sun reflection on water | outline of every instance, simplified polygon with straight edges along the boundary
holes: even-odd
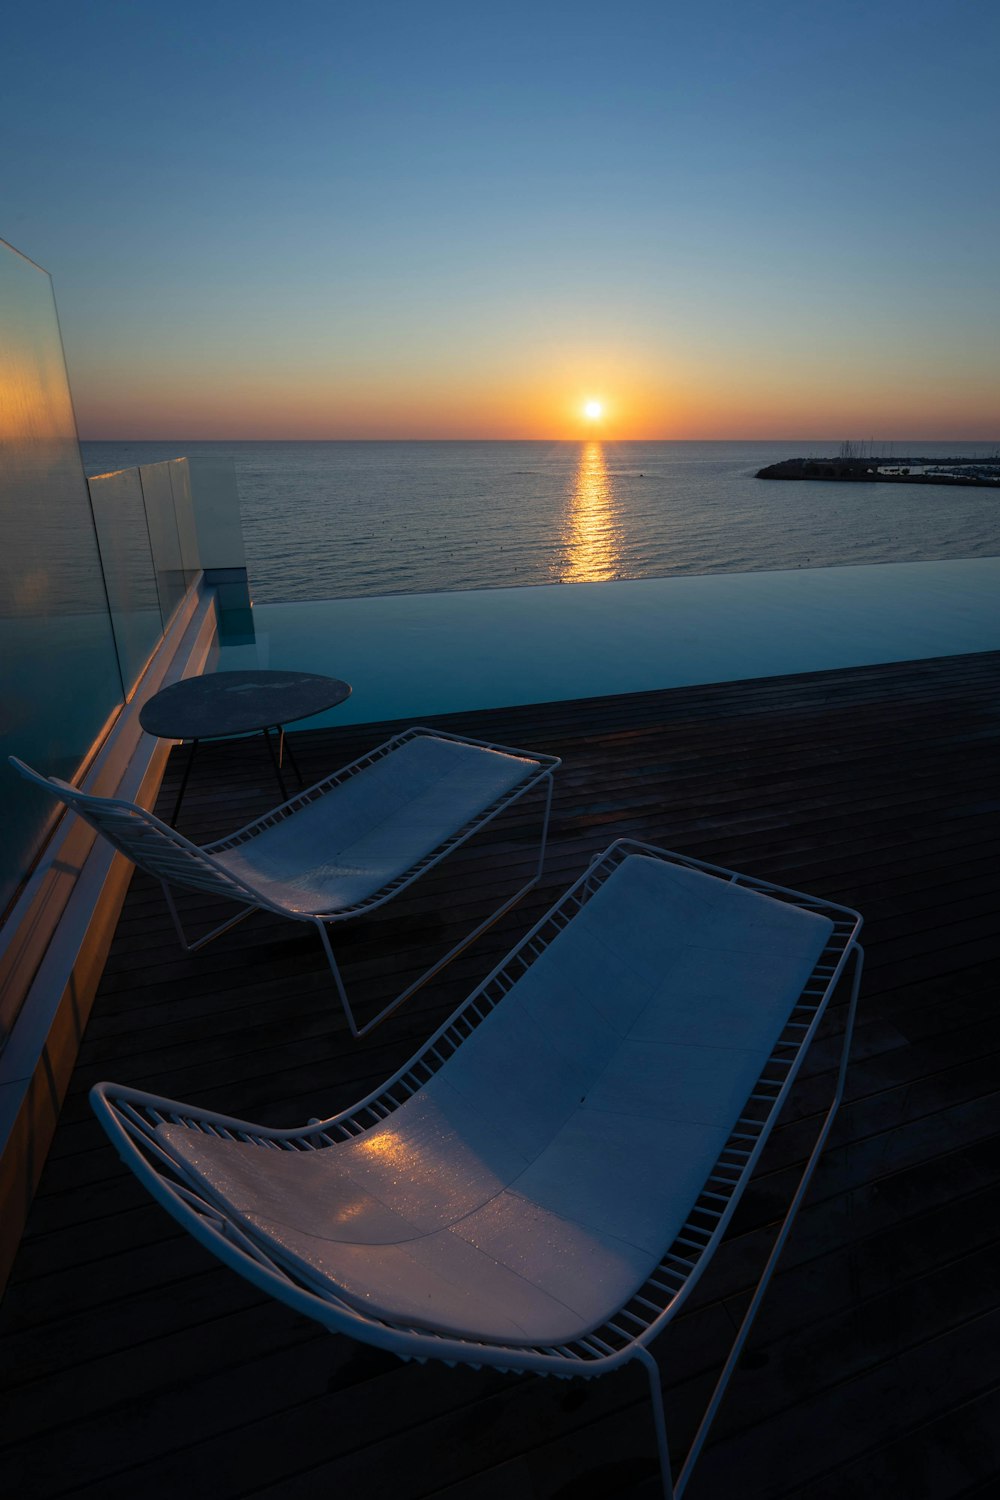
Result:
[[[572,507],[567,518],[564,540],[566,561],[561,573],[562,582],[604,581],[619,576],[621,559],[618,521],[612,482],[609,474],[602,444],[595,440],[584,444],[575,478]]]

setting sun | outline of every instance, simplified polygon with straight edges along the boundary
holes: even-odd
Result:
[[[600,401],[591,399],[587,401],[584,406],[584,415],[591,420],[597,420],[602,416],[603,410],[603,405]]]

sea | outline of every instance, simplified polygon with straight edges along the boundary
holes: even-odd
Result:
[[[231,456],[235,466],[252,593],[260,603],[661,577],[1000,555],[1000,492],[947,486],[758,480],[755,472],[764,465],[799,456],[836,456],[841,445],[828,442],[708,441],[616,442],[595,440],[579,442],[511,441],[83,442],[88,476],[186,455]],[[880,460],[997,457],[998,444],[913,440],[873,446]]]

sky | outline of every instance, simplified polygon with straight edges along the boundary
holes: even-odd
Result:
[[[7,12],[0,96],[0,236],[52,273],[80,432],[84,438],[829,438],[1000,440],[1000,6],[993,0],[642,0],[520,3],[274,0],[51,0]]]

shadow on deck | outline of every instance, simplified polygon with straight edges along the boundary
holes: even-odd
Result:
[[[404,1364],[311,1325],[241,1281],[180,1232],[118,1163],[85,1100],[90,1084],[105,1077],[266,1123],[294,1125],[345,1107],[395,1070],[590,859],[617,836],[633,836],[855,906],[865,915],[866,975],[845,1104],[689,1493],[690,1498],[988,1496],[1000,1492],[1000,1041],[995,972],[1000,946],[1000,653],[448,716],[445,728],[561,755],[545,883],[365,1042],[349,1040],[315,934],[260,914],[190,959],[178,950],[158,888],[142,874],[134,878],[0,1319],[8,1493],[37,1497],[381,1497],[453,1500],[647,1500],[656,1494],[654,1442],[641,1371],[570,1383]],[[658,1345],[669,1423],[679,1449],[691,1435],[780,1218],[832,1083],[832,1046],[821,1041],[697,1300]],[[426,962],[530,864],[534,824],[518,812],[342,945],[350,975],[372,1004]],[[232,829],[277,800],[258,740],[202,749],[180,827],[200,842]],[[294,751],[308,782],[346,762],[396,725],[298,733]],[[185,924],[208,927],[218,908],[195,893],[182,899]],[[169,812],[177,770],[174,756],[159,803]]]

